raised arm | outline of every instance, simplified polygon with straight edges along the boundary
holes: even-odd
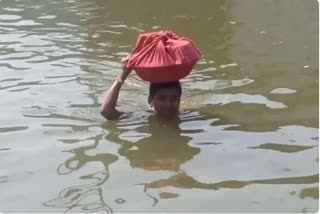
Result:
[[[122,86],[122,85],[132,70],[126,67],[127,62],[129,57],[125,57],[127,58],[122,59],[122,71],[115,81],[111,87],[106,93],[105,97],[102,103],[100,108],[100,112],[102,116],[109,120],[117,120],[123,113],[124,112],[120,112],[116,109],[116,105],[118,100],[119,92]]]

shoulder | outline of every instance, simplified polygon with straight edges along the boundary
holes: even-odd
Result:
[[[101,115],[108,120],[117,120],[122,121],[133,120],[133,121],[142,119],[143,118],[147,118],[152,115],[152,112],[146,111],[127,112],[122,112],[118,111],[119,112],[109,115],[104,115],[102,112]]]

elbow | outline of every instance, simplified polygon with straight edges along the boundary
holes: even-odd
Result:
[[[101,110],[100,113],[102,116],[108,120],[117,120],[118,118],[116,114],[114,113],[116,112],[105,111]]]
[[[110,120],[111,116],[110,111],[107,110],[104,105],[101,105],[100,108],[100,115],[104,117],[105,119]]]
[[[111,120],[111,114],[108,112],[101,110],[100,113],[102,116],[108,120]]]
[[[109,106],[103,104],[103,105],[100,106],[100,114],[105,118],[108,120],[115,120],[119,119],[119,118],[121,114],[121,113],[116,110],[116,109]]]

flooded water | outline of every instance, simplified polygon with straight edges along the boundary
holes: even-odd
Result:
[[[0,0],[0,93],[1,97],[0,136],[0,212],[241,212],[317,212],[319,199],[319,129],[318,1],[282,0],[175,1],[47,0]],[[147,104],[148,85],[132,73],[123,87],[119,99],[119,108],[132,114],[122,121],[107,121],[99,115],[99,107],[105,91],[109,88],[120,71],[120,59],[131,52],[139,32],[171,29],[180,35],[192,38],[202,53],[202,58],[189,76],[182,80],[183,91],[181,115],[179,121],[166,123],[154,120]]]

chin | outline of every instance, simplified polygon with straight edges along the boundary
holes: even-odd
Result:
[[[178,117],[179,113],[180,112],[160,112],[158,113],[157,114],[157,115],[163,118],[170,119],[172,119]]]

